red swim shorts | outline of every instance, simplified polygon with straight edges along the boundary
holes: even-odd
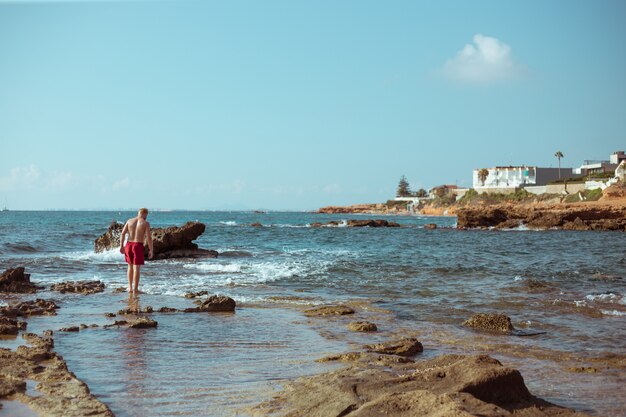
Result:
[[[127,242],[125,248],[125,259],[128,264],[137,265],[144,265],[144,247],[143,243],[139,242]]]

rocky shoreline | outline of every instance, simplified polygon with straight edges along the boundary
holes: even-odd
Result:
[[[547,205],[527,206],[506,204],[482,207],[474,207],[460,208],[457,212],[457,225],[458,229],[481,228],[509,229],[523,227],[534,229],[594,230],[615,231],[626,231],[626,207],[611,205],[603,205],[579,203],[580,204]]]
[[[363,345],[361,350],[327,356],[317,361],[341,363],[345,366],[340,369],[294,380],[272,398],[246,410],[250,415],[301,416],[313,417],[340,416],[373,417],[383,415],[398,416],[504,416],[521,415],[533,417],[586,415],[550,403],[531,395],[520,372],[485,354],[467,355],[446,354],[434,358],[418,359],[425,347],[416,337],[392,337],[385,340]],[[88,387],[70,371],[62,357],[54,351],[54,331],[48,330],[39,335],[25,332],[30,315],[55,314],[59,306],[50,301],[39,300],[18,303],[0,309],[0,328],[3,334],[17,335],[20,330],[26,343],[15,350],[0,348],[0,400],[19,401],[41,416],[115,416],[109,407],[91,394]],[[126,309],[106,314],[113,322],[103,328],[152,329],[159,325],[153,315],[176,312],[191,313],[234,312],[236,304],[230,297],[210,295],[207,290],[186,294],[198,306],[185,309],[162,308]],[[375,323],[353,319],[360,314],[359,309],[344,305],[321,305],[303,310],[302,314],[312,320],[332,320],[343,317],[350,321],[347,326],[350,331],[376,335],[379,329]],[[514,330],[509,318],[501,314],[479,314],[470,318],[464,325],[477,330],[506,334]],[[55,291],[67,290],[87,297],[100,293],[101,286],[91,282],[69,282],[53,286]],[[57,332],[79,332],[89,325],[63,327]],[[5,271],[2,276],[16,282],[15,270],[24,272],[22,268]],[[22,281],[30,284],[30,277],[24,273]]]

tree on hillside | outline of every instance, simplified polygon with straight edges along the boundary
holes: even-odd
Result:
[[[553,155],[557,158],[558,162],[558,174],[560,180],[561,178],[561,168],[560,161],[564,156],[562,152],[560,151],[558,151]]]
[[[484,168],[483,168],[479,170],[477,176],[478,174],[478,179],[481,181],[483,186],[485,185],[485,182],[488,176],[489,176],[489,172],[488,169]]]
[[[403,174],[398,184],[396,195],[398,197],[407,197],[411,195],[410,187],[408,182],[405,176]]]
[[[420,188],[415,194],[416,197],[426,197],[428,194],[426,190],[422,188]]]

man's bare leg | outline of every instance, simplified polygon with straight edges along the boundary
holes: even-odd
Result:
[[[130,263],[128,266],[127,274],[128,280],[128,292],[131,293],[132,293],[133,289],[133,267]]]
[[[140,279],[140,265],[134,265],[133,268],[134,288],[134,292],[136,293],[140,292],[138,290],[139,281]]]

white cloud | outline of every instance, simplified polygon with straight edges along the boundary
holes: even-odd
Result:
[[[114,190],[118,190],[124,188],[128,188],[129,184],[130,186],[130,181],[128,177],[126,177],[113,183],[112,188]]]
[[[326,193],[333,194],[337,194],[341,193],[342,189],[342,188],[339,184],[333,183],[334,184],[329,184],[325,186],[324,186],[322,190]]]
[[[32,164],[26,168],[18,167],[12,169],[7,177],[0,177],[0,190],[5,191],[17,189],[30,188],[36,183],[40,176],[37,166]]]
[[[513,59],[510,46],[496,38],[478,34],[473,37],[474,44],[467,44],[463,49],[459,51],[455,57],[447,61],[443,68],[443,74],[447,77],[456,81],[473,84],[487,84],[495,82],[504,81],[520,78],[524,73],[523,67],[516,63]]]
[[[50,177],[46,178],[46,186],[51,189],[62,188],[66,187],[72,184],[75,180],[74,175],[70,172],[54,172]]]

